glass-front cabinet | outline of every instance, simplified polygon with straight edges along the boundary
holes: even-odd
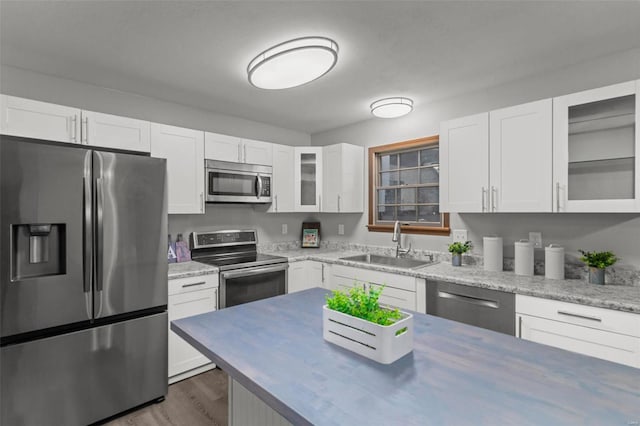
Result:
[[[295,147],[294,171],[295,187],[295,211],[308,212],[317,212],[321,211],[322,204],[322,164],[322,147]]]
[[[553,212],[640,212],[640,131],[638,124],[640,105],[640,80],[614,85],[555,98],[553,106],[554,119],[553,194]]]

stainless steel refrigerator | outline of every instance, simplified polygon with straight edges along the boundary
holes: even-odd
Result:
[[[146,402],[163,398],[167,391],[167,268],[166,253],[167,213],[165,160],[140,155],[92,150],[85,146],[73,146],[0,135],[0,425],[83,425],[95,422]]]

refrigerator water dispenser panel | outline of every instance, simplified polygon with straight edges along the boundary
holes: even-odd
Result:
[[[12,263],[11,280],[16,281],[29,278],[66,274],[66,228],[65,224],[21,224],[12,226]]]

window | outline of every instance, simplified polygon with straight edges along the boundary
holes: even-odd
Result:
[[[439,213],[439,158],[438,135],[414,140],[369,148],[369,231],[392,232],[394,223],[398,219],[403,225],[403,233],[446,235],[450,233],[448,213]]]

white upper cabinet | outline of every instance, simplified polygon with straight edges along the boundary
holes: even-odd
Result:
[[[204,174],[204,132],[195,130],[154,123],[151,123],[151,157],[166,158],[167,164],[168,198],[168,214],[197,214],[204,213],[205,209],[204,193],[205,189]]]
[[[552,99],[546,99],[490,112],[489,141],[489,204],[493,212],[552,212]]]
[[[638,123],[640,115],[640,80],[585,91],[555,98],[553,108],[554,119],[553,188],[553,210],[559,212],[640,212],[640,127]]]
[[[444,212],[482,212],[489,211],[488,199],[489,187],[489,113],[483,113],[475,115],[448,121],[441,124],[440,133],[440,210]]]
[[[242,144],[242,154],[244,163],[266,165],[273,166],[272,156],[273,144],[266,142],[254,140],[243,139]]]
[[[0,95],[2,118],[0,125],[0,129],[3,134],[71,143],[78,143],[101,147],[133,151],[150,152],[150,123],[146,121],[88,111],[37,101],[4,95]]]
[[[323,187],[322,212],[339,212],[344,213],[363,212],[364,208],[364,149],[359,146],[343,143],[323,147],[322,155],[323,171]]]
[[[8,135],[73,143],[80,143],[80,128],[81,110],[64,106],[37,101],[5,95],[0,95],[0,108],[2,116],[0,122],[0,133]]]
[[[118,116],[82,110],[82,143],[89,145],[117,149],[146,152],[150,152],[150,122],[131,118]]]
[[[241,162],[241,155],[242,139],[237,137],[206,132],[205,133],[205,158],[213,160],[235,162]]]
[[[552,100],[548,99],[443,122],[441,126],[440,143],[441,161],[440,165],[441,211],[452,212],[551,212],[552,144]]]
[[[294,147],[294,176],[295,186],[294,193],[295,211],[304,212],[318,212],[322,211],[323,169],[322,155],[323,151],[322,147]]]
[[[271,143],[247,139],[231,136],[206,132],[205,135],[205,158],[215,160],[242,163],[267,165],[272,166],[272,150]]]
[[[295,189],[294,174],[294,159],[295,155],[293,146],[282,145],[278,144],[272,144],[273,170],[272,197],[272,202],[268,212],[274,213],[283,212],[294,212],[294,193]]]

